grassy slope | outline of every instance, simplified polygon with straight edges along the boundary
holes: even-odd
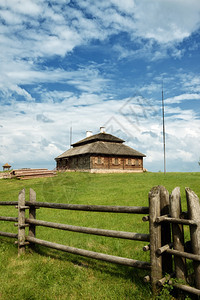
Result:
[[[17,258],[17,248],[11,239],[1,237],[0,256],[0,299],[7,299],[128,299],[135,297],[139,299],[151,299],[149,285],[143,283],[143,277],[149,272],[97,261],[52,250],[41,247],[37,247],[36,253],[28,252],[26,256],[21,258]],[[180,186],[183,204],[183,209],[186,209],[186,204],[184,188],[188,186],[200,196],[200,187],[199,183],[200,173],[169,173],[165,176],[161,173],[127,174],[99,174],[77,173],[65,173],[53,178],[34,179],[25,181],[11,180],[0,180],[0,201],[17,200],[18,192],[25,187],[28,200],[28,188],[32,188],[37,192],[37,201],[106,205],[121,205],[148,206],[148,193],[154,185],[164,185],[170,193],[174,187]],[[92,250],[114,255],[149,261],[149,253],[143,253],[142,248],[145,243],[87,235],[37,227],[37,237],[51,241],[85,249]],[[76,225],[136,232],[148,233],[148,224],[141,221],[141,215],[137,216],[113,214],[77,212],[46,209],[39,209],[37,213],[37,219]],[[11,216],[17,216],[15,207],[9,208],[1,207],[0,215]],[[1,231],[17,232],[12,223],[1,222]]]

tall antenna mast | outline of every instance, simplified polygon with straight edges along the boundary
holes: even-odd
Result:
[[[70,130],[70,147],[71,149],[72,139],[72,125],[71,123]]]
[[[163,124],[163,142],[164,158],[164,174],[166,174],[166,157],[165,142],[165,125],[164,110],[164,100],[163,85],[163,80],[162,82],[162,108]]]

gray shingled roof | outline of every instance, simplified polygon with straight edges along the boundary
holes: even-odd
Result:
[[[125,141],[121,139],[110,134],[104,133],[98,133],[100,134],[93,135],[89,137],[84,138],[84,139],[77,142],[71,145],[74,147],[75,147],[85,144],[92,143],[98,141],[102,141],[118,143],[122,143]]]
[[[122,142],[117,142],[97,141],[85,144],[77,145],[79,142],[72,145],[76,145],[75,147],[70,149],[66,151],[62,154],[57,157],[56,160],[60,158],[65,158],[80,155],[87,154],[110,155],[131,156],[136,156],[145,157],[145,155],[126,145],[122,144],[123,141],[124,140],[121,140]],[[83,141],[87,139],[82,140]]]

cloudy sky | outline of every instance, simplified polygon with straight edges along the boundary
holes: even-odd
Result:
[[[89,0],[0,0],[0,165],[9,162],[14,168],[27,167],[46,167],[52,170],[55,166],[54,158],[69,148],[70,140],[70,126],[73,132],[72,143],[84,138],[86,130],[92,130],[94,134],[99,133],[99,126],[105,126],[107,132],[126,140],[126,144],[145,154],[144,165],[150,171],[163,171],[162,108],[162,81],[164,91],[165,109],[166,151],[167,171],[200,171],[198,163],[200,153],[200,0],[103,0],[99,1]]]

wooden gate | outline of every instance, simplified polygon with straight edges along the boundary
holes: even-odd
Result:
[[[174,277],[177,279],[173,285],[177,288],[186,292],[200,295],[200,208],[199,199],[195,193],[191,189],[187,188],[185,189],[186,193],[188,212],[182,212],[181,203],[180,188],[176,187],[170,195],[166,189],[162,186],[153,187],[149,194],[149,215],[150,241],[151,281],[154,294],[160,286],[167,282],[171,285],[173,281],[169,279]],[[194,287],[189,286],[188,284],[187,268],[186,259],[193,260],[195,282],[194,283]],[[185,243],[184,230],[183,225],[190,226],[190,240]],[[184,284],[177,283],[176,281],[182,281]]]

